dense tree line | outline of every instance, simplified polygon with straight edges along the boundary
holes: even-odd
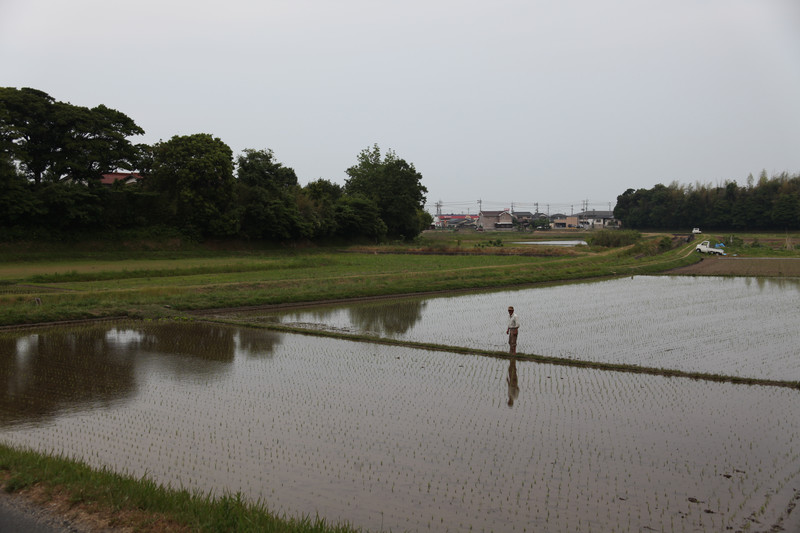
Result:
[[[349,177],[343,186],[322,178],[300,187],[294,170],[277,161],[272,150],[245,149],[235,160],[231,149],[221,140],[207,133],[179,136],[152,145],[134,144],[128,138],[145,132],[123,113],[101,105],[91,109],[61,102],[36,89],[0,88],[0,237],[61,237],[84,232],[172,227],[197,238],[240,238],[281,242],[318,239],[353,240],[413,239],[431,223],[431,216],[423,210],[427,190],[421,183],[422,175],[390,149],[383,157],[377,144],[357,155],[357,163],[346,171]],[[131,186],[118,182],[109,187],[101,184],[103,174],[121,170],[139,174],[143,178]]]
[[[757,181],[750,175],[745,186],[740,186],[734,181],[725,182],[722,186],[713,187],[709,185],[683,186],[673,183],[668,186],[659,184],[651,189],[628,190],[617,198],[614,215],[625,227],[637,229],[682,229],[696,227],[718,230],[800,230],[800,174],[792,175],[784,173],[768,178],[764,170]]]

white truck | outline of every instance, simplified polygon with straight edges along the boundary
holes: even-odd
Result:
[[[705,240],[700,243],[696,246],[696,251],[700,253],[705,253],[721,255],[726,255],[722,249],[716,248],[711,246],[709,240]]]

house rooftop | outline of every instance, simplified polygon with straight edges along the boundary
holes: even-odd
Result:
[[[111,185],[117,181],[130,182],[134,182],[142,179],[141,175],[137,173],[125,172],[112,172],[110,173],[104,173],[101,178],[100,183],[106,185]]]
[[[603,210],[589,210],[577,214],[578,217],[587,218],[613,218],[613,211]]]

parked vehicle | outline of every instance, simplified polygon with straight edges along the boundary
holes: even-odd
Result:
[[[696,251],[700,253],[705,253],[721,255],[726,255],[722,249],[716,248],[711,246],[709,240],[705,240],[700,243],[696,246]]]
[[[693,234],[700,234],[702,233],[700,229],[695,227],[692,231]]]

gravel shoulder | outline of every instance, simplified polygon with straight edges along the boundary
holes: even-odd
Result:
[[[62,510],[50,510],[48,504],[36,502],[29,498],[19,494],[10,494],[0,489],[0,531],[23,531],[29,533],[83,533],[90,530],[65,517]]]

